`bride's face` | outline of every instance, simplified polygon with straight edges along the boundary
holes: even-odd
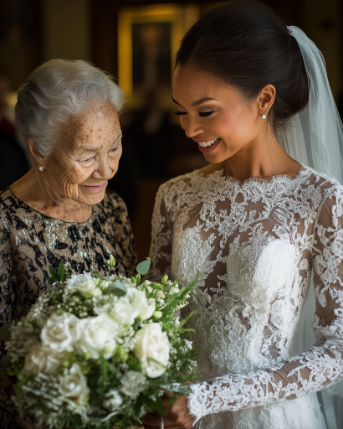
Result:
[[[265,121],[261,120],[260,107],[261,103],[258,98],[252,101],[247,101],[235,87],[229,85],[221,79],[210,73],[202,71],[194,66],[186,65],[175,70],[173,82],[173,99],[177,106],[177,113],[180,117],[180,123],[187,136],[193,140],[209,163],[220,163],[241,151],[248,150],[254,144],[265,128]]]

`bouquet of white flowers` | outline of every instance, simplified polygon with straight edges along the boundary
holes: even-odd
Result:
[[[122,429],[139,425],[141,416],[147,412],[156,411],[164,415],[162,396],[170,391],[175,395],[187,392],[187,382],[194,381],[196,374],[195,354],[184,327],[185,319],[181,323],[175,312],[185,306],[195,282],[187,288],[179,289],[177,282],[170,282],[166,275],[160,283],[141,281],[141,276],[147,273],[151,260],[143,261],[137,268],[138,274],[131,279],[110,273],[115,262],[112,256],[108,262],[109,274],[105,278],[96,273],[73,274],[69,267],[65,267],[62,260],[58,273],[50,267],[52,289],[41,296],[25,317],[11,327],[11,338],[6,344],[10,365],[9,374],[18,378],[13,399],[20,411],[32,413],[38,418],[38,422],[50,428],[63,428],[71,425],[76,429],[86,428],[110,429],[115,425]]]

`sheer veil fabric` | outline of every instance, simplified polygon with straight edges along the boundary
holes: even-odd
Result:
[[[308,78],[309,88],[309,102],[305,109],[294,117],[286,130],[278,133],[278,140],[287,153],[295,160],[331,177],[343,184],[343,126],[332,95],[326,72],[325,61],[320,51],[301,29],[290,25],[288,29],[290,33],[296,40],[301,50]],[[343,381],[318,393],[318,398],[322,405],[322,410],[326,419],[328,429],[338,429],[343,427]],[[315,339],[312,324],[315,307],[315,301],[313,284],[311,284],[303,310],[302,316],[294,342],[294,352],[298,353],[308,349],[314,345]]]

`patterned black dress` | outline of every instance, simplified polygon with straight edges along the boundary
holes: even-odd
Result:
[[[50,264],[57,270],[62,257],[78,273],[95,269],[100,273],[106,274],[107,270],[105,263],[111,253],[116,260],[115,273],[131,277],[134,273],[137,262],[132,232],[125,204],[116,193],[108,193],[100,204],[93,206],[92,216],[86,221],[79,223],[73,222],[69,223],[46,216],[32,209],[14,195],[9,188],[0,192],[0,327],[8,327],[14,319],[20,318],[26,310],[35,303],[39,295],[50,287],[48,283]],[[13,393],[13,380],[0,378],[0,428],[5,429],[31,429],[35,427],[34,419],[30,415],[21,420],[10,398]],[[0,341],[0,371],[4,371],[6,367],[4,344]]]

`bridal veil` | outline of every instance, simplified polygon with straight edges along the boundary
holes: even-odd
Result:
[[[288,29],[290,33],[296,40],[302,53],[309,84],[309,101],[306,107],[294,117],[286,130],[278,133],[278,139],[281,145],[291,157],[301,163],[311,167],[317,171],[335,179],[343,185],[343,126],[332,95],[326,72],[325,61],[320,51],[301,29],[290,25]],[[327,424],[328,429],[338,429],[343,427],[343,381],[317,393]],[[312,282],[306,299],[294,344],[294,352],[299,353],[313,346],[315,342],[314,334],[311,326],[315,309],[314,288]]]

